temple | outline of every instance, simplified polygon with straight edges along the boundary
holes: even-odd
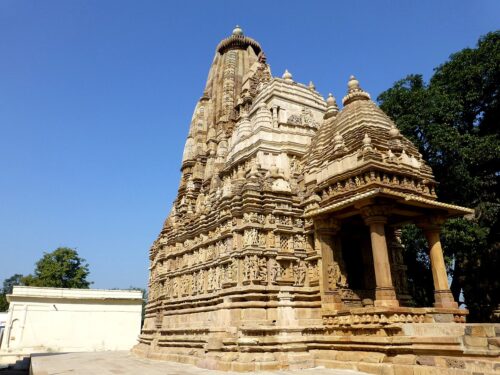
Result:
[[[240,371],[323,366],[335,367],[344,362],[359,370],[371,370],[359,364],[368,363],[378,369],[398,365],[415,365],[422,353],[462,358],[468,349],[463,340],[467,310],[459,309],[450,291],[440,240],[440,227],[447,218],[471,214],[473,210],[437,201],[433,173],[414,145],[400,133],[393,121],[375,104],[353,75],[349,79],[341,110],[331,93],[325,101],[312,83],[306,85],[296,82],[287,70],[281,78],[273,77],[261,46],[236,26],[231,36],[219,42],[202,96],[196,104],[184,150],[178,194],[161,232],[150,250],[149,298],[143,330],[134,352],[147,357],[193,363],[201,367]],[[415,223],[426,235],[434,285],[435,306],[415,307],[408,289],[401,239],[401,225]]]

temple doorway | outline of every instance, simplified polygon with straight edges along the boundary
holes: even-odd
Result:
[[[374,268],[369,229],[363,222],[360,217],[347,220],[342,223],[342,229],[340,237],[341,241],[341,249],[343,262],[348,284],[354,295],[352,299],[357,300],[363,304],[368,304],[375,299],[375,281]]]

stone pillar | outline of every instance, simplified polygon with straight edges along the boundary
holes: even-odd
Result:
[[[369,209],[363,211],[363,216],[366,224],[369,226],[376,283],[375,297],[374,306],[380,306],[395,307],[399,306],[392,279],[386,239],[385,234],[385,224],[387,221],[386,217],[379,215],[377,211],[370,207]]]
[[[320,270],[319,268],[320,275],[319,279],[322,304],[322,308],[325,310],[340,310],[344,308],[339,292],[335,287],[331,285],[329,278],[330,269],[334,263],[333,250],[333,240],[339,229],[339,223],[332,220],[315,220],[315,229],[316,247],[319,249],[321,257],[319,263]]]
[[[390,227],[386,229],[386,235],[389,254],[390,264],[393,282],[396,291],[396,295],[400,305],[407,306],[413,306],[414,304],[411,296],[408,291],[407,276],[407,267],[404,262],[403,253],[404,247],[402,244],[401,238],[402,232],[400,228]]]
[[[423,225],[422,227],[428,243],[429,249],[429,255],[432,272],[434,287],[434,295],[435,301],[434,306],[440,308],[458,308],[458,304],[455,301],[449,287],[447,274],[440,239],[440,225]]]

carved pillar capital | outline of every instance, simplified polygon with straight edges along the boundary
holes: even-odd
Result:
[[[326,234],[333,235],[337,233],[340,229],[340,221],[337,220],[332,218],[324,218],[320,219],[314,219],[314,225],[315,231],[319,234]]]
[[[360,213],[363,219],[367,225],[374,223],[378,223],[385,224],[387,221],[387,216],[389,216],[392,210],[392,207],[388,205],[370,205],[361,208]]]
[[[442,217],[444,216],[434,215],[436,216],[431,216],[417,220],[415,224],[425,232],[438,232],[438,234],[441,230],[442,225],[446,222],[446,218]]]

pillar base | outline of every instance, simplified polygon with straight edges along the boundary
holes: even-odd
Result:
[[[395,289],[389,287],[385,288],[377,287],[375,291],[375,295],[376,299],[374,302],[374,306],[377,307],[397,307],[399,306],[399,302],[396,297]]]
[[[435,301],[434,303],[434,307],[439,308],[458,308],[458,303],[454,301],[453,295],[450,290],[435,290],[434,293],[434,297]]]

